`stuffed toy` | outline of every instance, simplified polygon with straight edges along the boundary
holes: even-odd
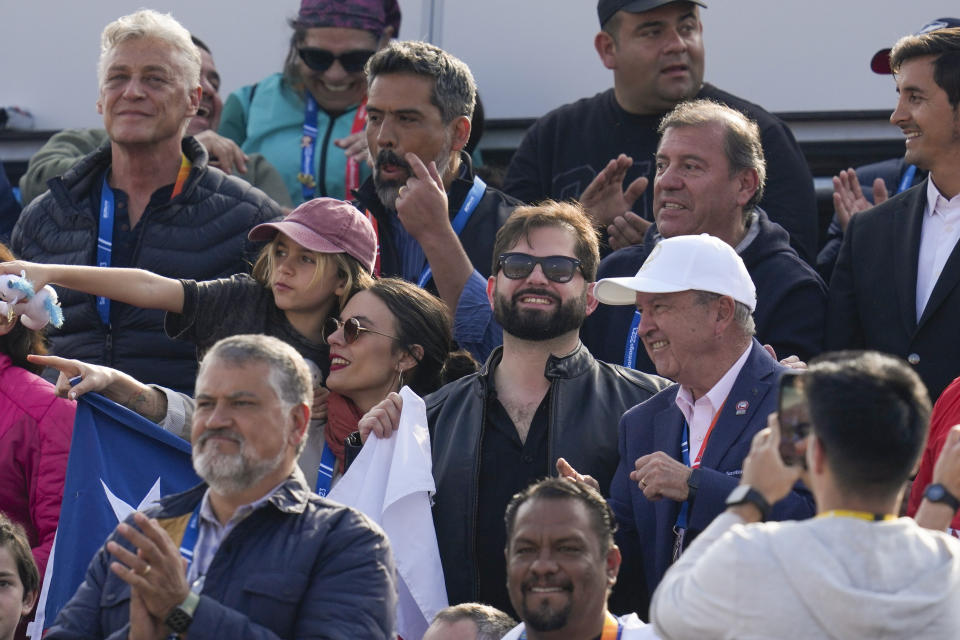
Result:
[[[40,330],[49,322],[59,329],[63,323],[63,315],[55,290],[49,285],[43,287],[40,292],[35,293],[32,283],[26,279],[24,271],[21,276],[9,275],[0,275],[0,314],[10,320],[16,315],[21,317],[22,324],[32,330]]]

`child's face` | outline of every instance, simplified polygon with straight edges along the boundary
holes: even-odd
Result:
[[[341,292],[344,283],[337,276],[337,270],[334,264],[329,264],[320,278],[315,278],[317,271],[317,262],[324,259],[322,255],[304,248],[281,232],[273,247],[273,267],[270,279],[271,287],[277,307],[285,311],[315,311],[333,301]]]
[[[36,594],[32,593],[25,599],[24,588],[13,556],[6,547],[0,546],[0,640],[8,640],[12,639],[20,618],[31,611]]]

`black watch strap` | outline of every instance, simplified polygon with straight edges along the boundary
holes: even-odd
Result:
[[[771,506],[764,496],[747,484],[740,484],[731,492],[726,501],[726,506],[730,507],[745,504],[752,504],[757,508],[760,513],[762,521],[766,521],[769,516],[771,510]]]
[[[927,486],[924,492],[924,498],[932,502],[942,503],[951,507],[954,512],[960,510],[960,500],[950,492],[946,488],[943,484],[935,483]]]
[[[177,634],[181,634],[187,631],[192,622],[194,613],[199,603],[201,597],[196,593],[191,590],[185,600],[174,608],[166,618],[163,623],[172,631]]]

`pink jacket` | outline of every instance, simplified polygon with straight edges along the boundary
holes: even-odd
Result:
[[[50,383],[22,368],[14,366],[7,355],[0,353],[0,510],[25,528],[42,578],[51,549],[58,522],[76,404],[56,396],[55,389]]]

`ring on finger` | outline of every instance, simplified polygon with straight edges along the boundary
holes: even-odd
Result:
[[[140,575],[142,577],[146,577],[150,572],[152,568],[152,567],[148,562]]]
[[[648,485],[645,479],[641,478],[640,483],[646,488]]]

